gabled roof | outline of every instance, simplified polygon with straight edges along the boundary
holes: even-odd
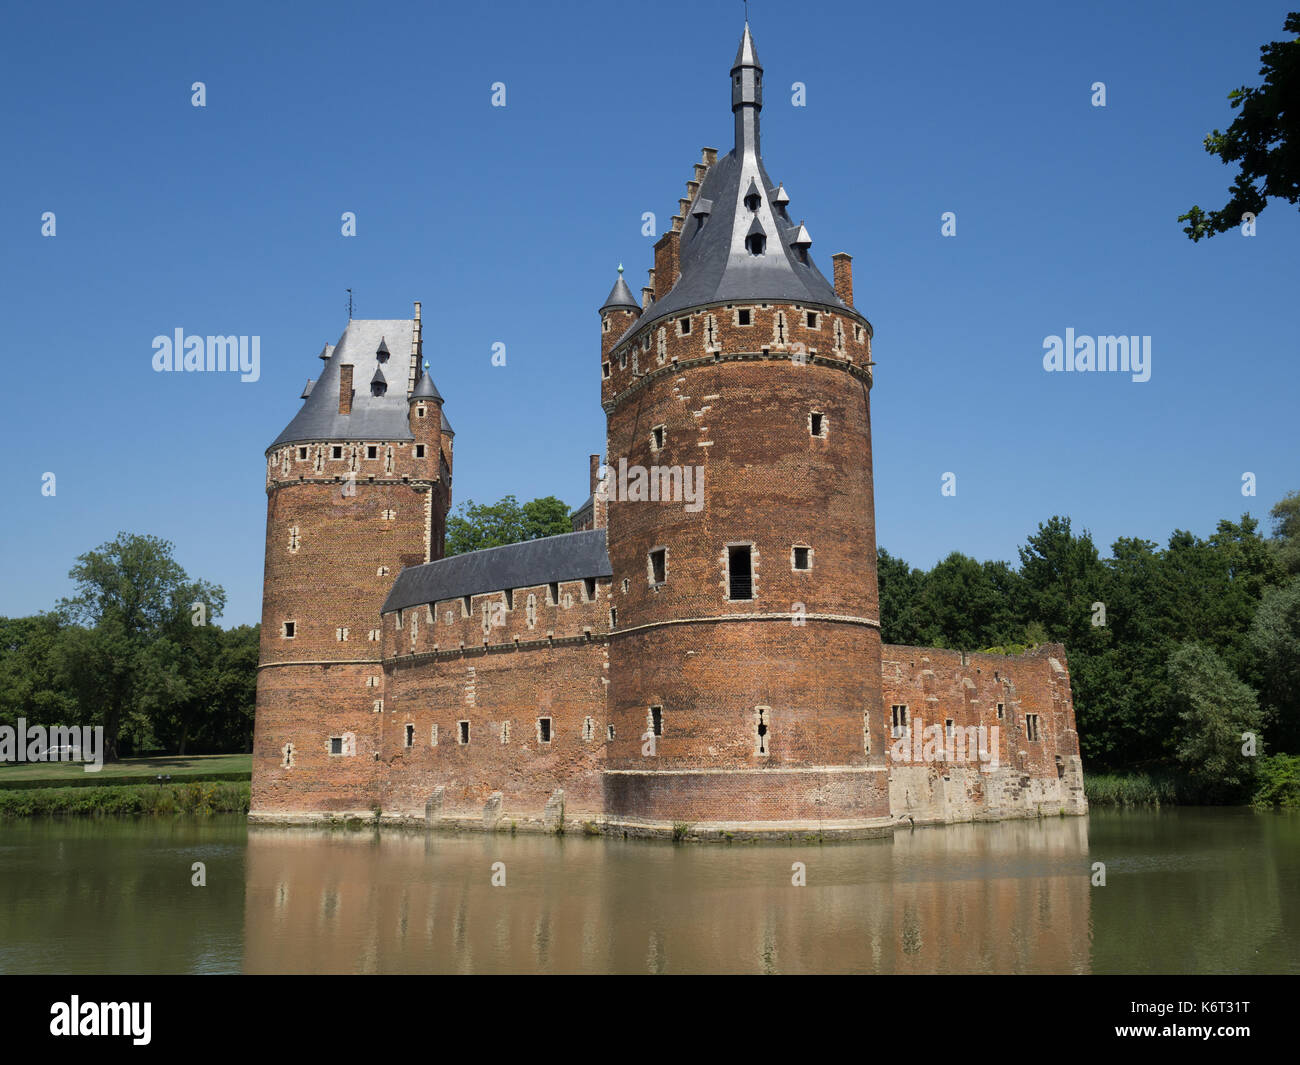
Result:
[[[404,569],[397,578],[382,608],[381,613],[488,592],[537,586],[553,582],[584,578],[612,576],[604,528],[560,535],[463,554]]]

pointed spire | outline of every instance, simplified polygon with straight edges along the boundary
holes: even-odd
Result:
[[[390,357],[390,352],[386,344],[386,339],[381,336],[381,340],[376,351],[376,356],[380,362],[386,361]]]
[[[639,313],[640,307],[623,277],[623,267],[621,262],[618,267],[618,278],[605,302],[600,309],[601,314],[608,310],[619,309],[625,309]]]
[[[439,403],[443,402],[443,398],[432,381],[428,371],[428,363],[426,360],[423,364],[423,371],[410,396],[411,401],[426,399],[433,400]]]
[[[328,361],[332,354],[333,350],[333,346],[327,343],[323,347],[323,348],[319,356],[320,359]]]
[[[784,209],[790,202],[790,198],[783,188],[783,183],[779,183],[778,188],[772,198],[772,202],[777,206]]]
[[[732,92],[732,108],[735,118],[735,150],[738,156],[750,151],[756,155],[759,151],[759,113],[762,107],[762,67],[758,59],[755,45],[746,20],[744,31],[731,72]]]
[[[761,71],[762,67],[757,56],[756,48],[749,27],[747,19],[744,26],[743,34],[732,70],[743,66],[754,67]]]
[[[802,219],[801,220],[794,236],[790,242],[793,247],[805,249],[811,246],[812,240],[806,228]]]
[[[371,384],[383,384],[386,388],[386,379],[382,372],[382,369],[377,368],[375,373],[371,380]]]

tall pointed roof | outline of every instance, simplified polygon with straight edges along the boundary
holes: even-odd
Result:
[[[629,309],[640,312],[640,307],[623,277],[623,267],[621,263],[618,268],[618,278],[605,302],[599,310],[603,314],[606,310],[615,309]]]
[[[684,227],[679,238],[679,276],[673,288],[650,305],[626,332],[625,336],[650,323],[698,305],[735,301],[804,302],[851,310],[836,294],[833,284],[824,277],[806,252],[807,233],[787,215],[788,194],[768,177],[760,151],[759,118],[762,107],[762,73],[754,41],[747,22],[730,76],[735,130],[734,148],[710,167],[696,194],[695,203],[708,202],[708,215],[687,211],[703,223]],[[757,192],[758,201],[755,211],[746,206],[745,198]],[[766,239],[745,244],[749,234],[763,234]]]
[[[421,375],[410,396],[410,401],[422,399],[429,399],[442,402],[443,398],[434,384],[428,372],[428,363],[424,362]]]

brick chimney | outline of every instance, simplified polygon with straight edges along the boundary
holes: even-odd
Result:
[[[654,287],[656,300],[662,299],[672,288],[679,276],[679,255],[680,233],[674,230],[664,234],[655,245]]]
[[[837,253],[832,256],[834,285],[837,296],[848,306],[853,307],[852,257],[846,253]]]
[[[353,372],[354,368],[352,364],[342,364],[340,368],[339,401],[339,413],[346,415],[351,413],[353,393]]]

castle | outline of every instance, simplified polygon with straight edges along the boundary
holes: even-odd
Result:
[[[879,621],[870,418],[873,326],[855,306],[850,255],[835,254],[829,282],[811,260],[809,231],[789,213],[790,195],[769,177],[759,150],[763,71],[747,24],[730,75],[735,148],[724,155],[705,147],[637,301],[621,274],[600,310],[599,388],[608,426],[604,457],[590,456],[590,499],[573,514],[573,533],[445,558],[442,545],[451,496],[454,433],[423,358],[420,304],[410,320],[351,320],[302,394],[302,408],[268,449],[266,556],[250,820],[313,822],[357,818],[438,825],[715,838],[866,837],[888,834],[896,824],[1085,813],[1078,739],[1064,649],[1052,644],[1020,657],[882,645]]]

